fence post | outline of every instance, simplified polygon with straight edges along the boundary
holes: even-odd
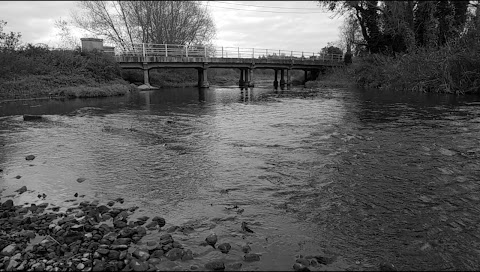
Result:
[[[165,50],[165,57],[168,57],[168,53],[167,44],[164,44]]]
[[[185,50],[186,56],[188,59],[188,45],[185,45]]]
[[[293,60],[293,51],[291,51],[291,60]]]
[[[268,59],[268,49],[266,49],[266,59]]]
[[[204,53],[206,59],[207,57],[207,48],[205,45],[204,49]]]
[[[253,47],[252,49],[252,57],[254,60],[255,56],[255,52]]]
[[[238,58],[240,58],[240,51],[238,46],[237,50],[238,48]]]
[[[223,51],[224,49],[222,45],[222,59],[224,54],[223,53]]]
[[[143,58],[147,57],[146,56],[145,47],[145,43],[142,43],[142,48]]]

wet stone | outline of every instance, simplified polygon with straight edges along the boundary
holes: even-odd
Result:
[[[17,248],[16,244],[11,244],[7,246],[1,251],[1,255],[5,256],[9,256],[13,255],[13,254]]]
[[[221,261],[213,261],[206,263],[205,266],[206,269],[218,271],[223,271],[225,268],[225,266],[223,262]]]
[[[150,256],[151,255],[147,252],[139,249],[137,249],[131,254],[139,260],[142,261],[146,261]]]
[[[169,244],[174,242],[173,237],[169,234],[165,234],[161,236],[160,237],[160,244],[165,245],[165,244]]]
[[[97,249],[97,252],[100,254],[105,255],[109,253],[109,250],[105,248],[101,248]]]
[[[296,263],[299,263],[305,266],[309,266],[310,265],[310,261],[304,258],[298,258],[297,260],[296,258]]]
[[[31,160],[34,160],[35,158],[35,156],[33,155],[28,155],[24,158],[29,161]]]
[[[108,258],[114,260],[118,260],[120,256],[120,252],[116,250],[110,250],[108,254]]]
[[[226,254],[230,251],[231,247],[232,246],[228,243],[223,243],[217,246],[219,247],[217,247],[221,252]]]
[[[158,216],[154,216],[156,217],[152,218],[152,221],[157,222],[158,225],[161,229],[164,225],[165,227],[166,222],[164,218]]]
[[[164,256],[164,251],[159,249],[155,250],[154,250],[151,255],[150,257],[153,258],[159,258],[163,256]]]
[[[248,262],[259,261],[260,261],[260,255],[258,254],[252,253],[248,253],[244,255],[244,260]]]
[[[293,265],[293,269],[296,271],[310,271],[310,269],[306,266],[300,263],[296,263]]]
[[[120,238],[116,239],[113,243],[113,245],[129,245],[131,241],[131,239],[129,238]]]
[[[217,235],[214,233],[213,233],[208,236],[207,236],[205,240],[207,243],[208,244],[215,248],[215,245],[218,239]]]
[[[380,271],[397,271],[396,267],[393,264],[384,262],[385,263],[381,263],[379,267]]]
[[[169,259],[169,260],[174,261],[182,259],[184,253],[183,249],[178,248],[174,248],[170,250],[164,255]]]
[[[133,271],[146,271],[150,268],[149,267],[148,263],[140,261],[136,259],[132,259],[129,264]]]

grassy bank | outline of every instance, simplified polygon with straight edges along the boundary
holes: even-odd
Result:
[[[120,68],[113,58],[99,52],[84,54],[77,50],[63,51],[53,51],[43,48],[29,45],[19,50],[5,50],[0,52],[0,95],[0,100],[34,98],[56,96],[71,98],[78,97],[95,97],[119,95],[124,95],[133,88],[121,78]]]
[[[412,91],[445,93],[458,94],[478,94],[480,91],[480,45],[477,37],[465,37],[465,38],[442,47],[434,49],[419,49],[415,52],[398,56],[370,55],[360,60],[354,71],[354,75],[357,85],[362,87],[397,90]]]
[[[342,67],[332,68],[327,70],[325,74],[320,74],[316,80],[311,81],[307,81],[305,85],[306,88],[347,88],[355,85],[355,81],[353,79],[353,75],[355,64],[347,67]]]

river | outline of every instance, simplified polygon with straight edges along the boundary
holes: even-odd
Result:
[[[0,103],[0,184],[2,200],[13,194],[15,204],[42,202],[36,194],[45,193],[47,202],[65,207],[87,200],[109,201],[123,196],[125,207],[139,206],[138,215],[161,216],[168,222],[164,229],[173,225],[193,227],[192,233],[173,233],[174,238],[197,254],[195,260],[178,263],[176,269],[188,269],[192,263],[201,265],[210,260],[224,259],[226,263],[242,261],[241,245],[249,243],[253,252],[262,254],[260,262],[244,262],[242,270],[291,270],[297,255],[319,255],[331,258],[330,264],[310,267],[311,270],[376,270],[381,262],[393,263],[399,270],[480,270],[480,97],[347,89],[321,89],[315,97],[276,97],[272,87],[265,85],[242,91],[236,87],[212,87],[201,92],[195,88],[175,88],[135,93],[122,97],[68,100],[37,100]],[[232,250],[228,255],[199,245],[210,232],[216,232],[220,242],[232,243]],[[41,114],[46,118],[39,122],[23,121],[22,114]],[[19,196],[13,192],[25,184],[29,191]],[[255,233],[244,233],[240,228],[244,221]],[[32,162],[24,159],[30,154],[37,156]],[[82,199],[73,197],[75,193],[86,196]]]

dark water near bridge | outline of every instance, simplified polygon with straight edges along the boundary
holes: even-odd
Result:
[[[243,270],[291,270],[297,254],[335,257],[333,263],[310,268],[314,270],[376,270],[380,262],[391,262],[400,270],[480,270],[480,98],[440,95],[333,89],[319,90],[318,97],[262,99],[263,95],[274,91],[268,86],[242,92],[236,87],[214,87],[201,94],[194,88],[158,90],[112,98],[60,101],[27,101],[0,103],[0,159],[2,199],[23,185],[33,191],[14,198],[16,204],[35,201],[37,193],[47,193],[47,202],[62,205],[77,192],[86,196],[83,200],[108,200],[124,197],[126,206],[140,206],[139,215],[160,215],[166,218],[167,226],[191,224],[196,231],[186,235],[174,233],[174,238],[199,255],[193,261],[177,263],[179,269],[188,269],[192,263],[201,265],[211,259],[225,259],[227,263],[242,260],[240,246],[249,241],[253,252],[262,254],[261,261],[243,264]],[[219,242],[231,242],[232,250],[228,255],[198,245],[213,230],[219,237]],[[23,113],[45,114],[46,122],[23,122]],[[246,221],[256,233],[244,234],[239,226]],[[245,211],[240,213],[224,208],[237,205]],[[36,160],[26,162],[25,155],[35,154]],[[75,181],[80,177],[87,179],[82,184]]]

